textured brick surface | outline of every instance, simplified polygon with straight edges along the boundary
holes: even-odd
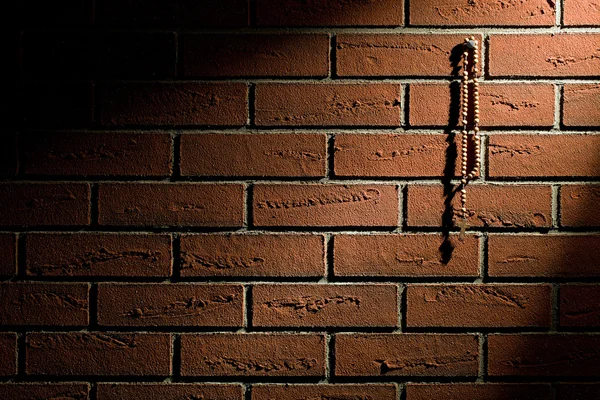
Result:
[[[165,400],[196,399],[231,400],[240,400],[244,399],[242,386],[238,384],[183,384],[181,383],[171,384],[110,384],[99,384],[97,388],[97,400],[136,400],[142,398],[149,400]]]
[[[397,397],[397,390],[395,386],[390,384],[383,384],[377,385],[373,384],[353,385],[348,384],[340,385],[318,384],[320,385],[252,385],[252,400],[269,400],[273,399],[284,400],[296,400],[301,398],[330,399],[364,399],[395,400]]]
[[[561,334],[515,334],[497,335],[488,335],[488,369],[490,376],[578,377],[580,376],[599,377],[600,369],[598,361],[600,355],[598,351],[600,340],[600,336],[596,335]]]
[[[508,228],[531,228],[550,227],[552,222],[551,195],[551,190],[550,186],[530,185],[497,186],[493,185],[471,185],[468,190],[468,209],[469,215],[468,222],[470,226],[481,227]],[[443,187],[432,185],[410,185],[408,189],[408,217],[407,222],[409,226],[441,226],[445,206],[445,197]],[[458,211],[460,211],[460,194],[453,197],[451,204],[455,223],[458,220]]]
[[[565,0],[563,8],[564,20],[565,25],[576,26],[585,26],[600,25],[600,2],[597,0]]]
[[[499,277],[555,277],[570,278],[600,276],[600,271],[597,267],[600,257],[600,236],[592,235],[584,235],[570,236],[562,235],[540,236],[490,235],[488,239],[488,272],[490,276]]]
[[[336,336],[335,345],[336,358],[335,375],[347,377],[365,376],[376,377],[399,376],[472,376],[477,375],[478,365],[478,342],[476,337],[471,335],[425,334],[345,334]]]
[[[0,376],[11,376],[16,374],[17,370],[17,356],[16,349],[17,339],[16,334],[10,333],[0,333]]]
[[[171,339],[169,334],[92,332],[78,333],[29,333],[26,337],[26,356],[25,371],[27,375],[98,376],[168,376],[171,372]]]
[[[184,35],[182,39],[183,69],[184,76],[219,77],[255,76],[262,77],[323,77],[328,74],[329,66],[329,36],[324,34],[312,35],[245,35]]]
[[[394,285],[298,285],[265,285],[255,285],[252,289],[252,325],[258,327],[394,327],[398,325],[398,288]]]
[[[600,285],[578,285],[570,284],[568,285],[561,285],[560,290],[560,325],[564,327],[596,327],[600,326],[600,307],[597,305],[600,304]]]
[[[45,399],[89,399],[90,385],[86,383],[63,383],[65,384],[51,383],[36,384],[28,383],[7,383],[5,384],[0,384],[0,397],[5,399],[18,400]]]
[[[324,177],[327,159],[326,136],[322,134],[216,134],[185,135],[181,136],[181,174],[187,176],[226,176],[287,177]]]
[[[16,272],[16,239],[14,235],[10,234],[0,234],[0,276],[13,276]]]
[[[595,208],[600,198],[600,185],[587,185],[583,186],[575,185],[566,185],[561,187],[560,196],[561,222],[562,226],[586,227],[600,226],[600,215]]]
[[[25,135],[22,139],[25,150],[25,160],[23,167],[25,173],[35,175],[96,176],[169,176],[171,172],[171,137],[167,134],[157,134],[147,133],[141,134],[119,133],[93,133],[53,134],[45,132],[44,133]]]
[[[335,276],[352,276],[361,277],[376,276],[390,277],[399,276],[412,277],[475,276],[479,275],[478,258],[478,239],[473,236],[466,237],[464,242],[460,243],[454,236],[446,242],[441,235],[335,235],[333,240],[334,272]]]
[[[256,125],[262,126],[400,126],[400,84],[285,84],[265,83],[256,85]]]
[[[551,385],[545,384],[481,384],[463,383],[465,384],[409,384],[406,388],[406,400],[421,400],[436,399],[457,400],[469,399],[472,400],[503,400],[507,399],[520,400],[546,400],[552,397]]]
[[[571,84],[564,86],[564,97],[562,121],[565,126],[570,127],[597,127],[600,123],[600,85],[596,84]]]
[[[171,275],[172,254],[171,249],[171,238],[167,235],[125,234],[51,234],[31,233],[26,236],[25,263],[25,273],[32,277],[163,277]]]
[[[243,326],[243,311],[244,305],[242,285],[162,284],[101,284],[98,288],[98,324],[108,326],[176,326],[239,327]]]
[[[551,321],[551,287],[547,285],[466,285],[409,285],[407,289],[407,326],[412,327],[511,327],[520,326],[543,327],[549,328]]]
[[[98,193],[99,203],[99,221],[100,225],[117,226],[129,226],[133,225],[154,226],[215,226],[230,227],[241,226],[243,221],[243,186],[238,184],[225,185],[215,184],[162,184],[100,184]]]
[[[253,223],[257,226],[386,226],[396,226],[398,219],[398,208],[397,187],[389,185],[256,185],[253,191]]]
[[[212,377],[227,376],[250,377],[254,376],[261,377],[302,376],[311,377],[323,377],[325,373],[325,338],[321,334],[216,334],[194,335],[181,336],[181,376],[203,376]]]

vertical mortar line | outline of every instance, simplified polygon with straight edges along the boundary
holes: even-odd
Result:
[[[97,382],[87,382],[90,386],[90,399],[92,400],[96,400],[98,399],[97,390]]]
[[[397,384],[397,391],[398,397],[397,395],[398,400],[405,400],[407,399],[407,395],[406,390],[407,384],[406,382],[402,382]]]
[[[171,233],[172,254],[171,261],[171,266],[172,272],[169,279],[169,282],[174,283],[180,281],[181,277],[180,272],[180,268],[182,264],[181,257],[181,233]]]
[[[410,85],[406,83],[401,85],[401,89],[402,93],[400,101],[401,101],[401,128],[408,129],[409,114],[410,100],[409,102],[410,89]]]
[[[331,335],[329,332],[325,332],[325,361],[326,359],[325,366],[325,376],[321,383],[329,383],[331,378],[331,375],[332,363],[330,355],[331,355],[330,347],[331,339]]]
[[[335,139],[336,135],[328,132],[327,137],[326,155],[325,178],[328,179],[333,179],[335,176],[335,159],[334,161],[335,153]]]
[[[487,351],[488,351],[487,346],[487,333],[480,333],[479,336],[479,368],[477,382],[485,382],[487,375],[487,360],[488,356]]]
[[[329,383],[333,376],[335,376],[335,367],[336,361],[335,346],[336,334],[326,334],[326,342],[327,350],[326,349],[327,360],[326,379]]]
[[[255,110],[256,88],[256,82],[249,82],[248,85],[247,111],[248,115],[247,116],[247,125],[249,129],[255,128]]]
[[[177,131],[171,135],[171,164],[172,162],[170,181],[175,181],[181,179],[181,132]]]
[[[404,0],[403,3],[403,20],[402,22],[404,27],[409,27],[410,25],[410,5],[411,1],[409,0]]]
[[[556,17],[555,26],[556,26],[560,29],[561,29],[564,23],[564,14],[563,10],[564,6],[564,0],[556,0],[555,6],[556,8]]]
[[[244,200],[243,215],[243,226],[242,230],[246,231],[249,230],[252,225],[253,215],[253,190],[254,184],[252,181],[244,182],[244,195],[243,202]]]
[[[407,226],[408,206],[408,198],[407,194],[408,188],[408,184],[399,184],[398,187],[398,227],[393,231],[396,233],[403,232]]]
[[[319,283],[326,283],[330,282],[330,280],[334,279],[335,274],[334,271],[334,258],[333,247],[334,241],[331,233],[324,233],[324,254],[325,270],[325,274],[323,278],[319,280]]]
[[[551,186],[552,194],[551,204],[552,218],[552,229],[559,229],[559,193],[560,185],[555,184]]]
[[[399,322],[399,327],[394,331],[400,333],[406,331],[407,323],[407,286],[405,283],[401,283],[398,288],[399,294],[399,308],[398,312]]]
[[[243,333],[249,330],[252,323],[252,298],[251,285],[247,284],[243,284],[243,301],[244,305],[243,322],[243,327],[236,332]]]
[[[562,186],[560,185],[556,185],[556,195],[552,194],[555,199],[553,198],[553,202],[555,211],[556,219],[556,228],[560,230],[561,226],[562,226],[561,207],[560,194],[561,196]]]
[[[244,400],[251,400],[251,384],[247,383],[243,383]]]
[[[555,93],[554,114],[554,120],[553,129],[559,130],[560,128],[561,116],[561,97],[562,85],[554,83],[554,88]]]
[[[550,332],[557,332],[559,328],[560,308],[560,285],[557,283],[553,283],[551,287],[552,304],[551,323]]]
[[[24,377],[26,374],[25,368],[26,366],[26,339],[27,331],[25,330],[24,332],[20,332],[17,337],[17,341],[16,356],[15,354],[17,365],[17,377]]]
[[[328,78],[333,79],[337,78],[337,48],[336,50],[337,42],[337,36],[335,32],[331,32],[329,35],[329,59]]]
[[[181,335],[178,333],[172,333],[171,340],[172,340],[171,345],[172,349],[171,368],[171,382],[177,382],[181,376],[180,365],[181,367]]]
[[[98,205],[99,201],[98,196],[98,189],[99,185],[96,183],[92,183],[90,186],[90,228],[97,228],[99,224],[98,213]]]
[[[483,183],[487,182],[489,160],[489,154],[488,150],[489,144],[489,133],[481,134],[481,156],[480,173],[479,180]]]
[[[563,124],[564,106],[564,84],[560,83],[558,85],[558,105],[555,112],[557,113],[558,117],[558,129],[560,129]]]
[[[483,232],[479,238],[479,269],[480,275],[479,273],[479,278],[474,281],[477,283],[483,283],[487,282],[488,278],[487,258],[488,248],[488,240],[489,232]]]
[[[490,36],[487,32],[483,34],[482,52],[481,59],[482,66],[480,69],[482,75],[484,79],[489,76],[490,56],[490,45],[489,47]]]

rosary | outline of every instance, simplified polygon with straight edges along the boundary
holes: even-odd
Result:
[[[478,174],[481,163],[479,117],[479,86],[478,77],[479,67],[478,42],[473,36],[465,39],[463,57],[463,77],[461,86],[462,100],[461,114],[463,127],[461,133],[462,166],[461,171],[462,177],[460,186],[461,200],[461,221],[457,222],[460,229],[459,239],[463,241],[465,232],[468,227],[468,219],[469,215],[466,204],[466,188],[469,182]],[[469,71],[468,64],[469,50],[473,51],[472,83],[473,89],[473,132],[469,133],[467,120],[469,107]],[[467,173],[467,167],[469,140],[470,138],[474,143],[474,154],[475,158],[472,170]]]

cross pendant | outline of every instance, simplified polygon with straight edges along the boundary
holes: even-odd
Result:
[[[467,227],[468,229],[468,224],[467,219],[461,219],[457,224],[458,227],[460,227],[460,231],[459,238],[460,241],[464,241],[464,238]]]

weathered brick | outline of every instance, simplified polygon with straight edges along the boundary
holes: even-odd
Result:
[[[464,35],[402,34],[395,35],[389,34],[341,34],[336,36],[337,75],[344,77],[377,76],[383,77],[392,76],[423,76],[446,77],[458,75],[462,70],[462,63],[458,62],[463,50]],[[478,34],[478,39],[482,42],[482,37]]]
[[[339,134],[335,136],[334,153],[334,172],[336,176],[347,177],[441,177],[448,174],[456,176],[460,173],[461,156],[456,154],[457,149],[454,137],[449,135],[434,134]],[[457,157],[456,161],[448,162],[449,154],[453,161]]]
[[[339,276],[346,276],[365,277],[372,276],[393,277],[397,276],[410,277],[435,277],[440,276],[473,277],[479,275],[478,239],[474,236],[468,235],[463,242],[458,242],[454,235],[447,242],[441,235],[389,235],[334,235],[333,240],[334,264],[334,275]]]
[[[598,127],[600,124],[600,84],[568,84],[564,86],[564,93],[562,123],[568,127]]]
[[[16,375],[17,369],[17,355],[16,351],[17,339],[16,334],[12,333],[0,333],[0,376],[11,376]]]
[[[275,184],[260,184],[253,187],[253,223],[257,226],[304,226],[327,227],[359,226],[388,227],[397,226],[398,220],[398,202],[397,187],[392,185],[334,185],[300,184],[291,185]]]
[[[9,277],[15,275],[17,271],[16,258],[16,238],[14,234],[2,233],[0,236],[0,277]]]
[[[600,285],[580,285],[570,284],[570,285],[560,285],[560,325],[564,327],[600,327],[600,314],[598,306],[600,303]]]
[[[327,157],[327,137],[323,134],[216,134],[187,134],[181,136],[181,159],[180,166],[182,175],[187,176],[286,177],[325,177]]]
[[[439,334],[338,334],[335,339],[335,352],[336,356],[335,372],[336,376],[347,377],[367,376],[376,377],[401,376],[476,376],[478,371],[479,346],[477,337],[473,335]]]
[[[181,336],[181,376],[206,376],[214,377],[225,376],[250,377],[254,376],[265,377],[297,376],[302,377],[325,377],[325,336],[318,334],[202,334],[196,335],[186,334]]]
[[[302,0],[257,0],[257,25],[262,26],[399,26],[403,25],[403,2],[391,0],[385,0],[373,2],[337,0],[327,1],[316,1],[308,3]]]
[[[89,284],[51,283],[30,283],[12,282],[10,283],[0,283],[0,296],[3,300],[0,304],[0,325],[23,326],[86,326],[89,321]]]
[[[600,185],[563,185],[560,190],[560,222],[562,226],[583,227],[587,227],[600,226],[600,214],[597,210],[597,206],[600,199]]]
[[[81,128],[90,126],[93,116],[93,91],[92,84],[88,82],[48,82],[46,83],[32,83],[22,84],[19,91],[20,109],[25,126],[36,128]]]
[[[171,276],[171,239],[169,235],[149,234],[94,234],[90,233],[70,234],[55,234],[29,233],[26,237],[26,248],[25,273],[32,277],[164,277]]]
[[[495,383],[464,383],[442,384],[427,384],[409,383],[406,387],[406,400],[426,400],[433,399],[456,400],[504,400],[508,399],[515,400],[546,400],[552,397],[552,391],[549,384],[513,384],[503,383],[499,384]]]
[[[242,385],[236,384],[195,384],[179,383],[159,384],[155,383],[151,384],[107,384],[109,383],[97,385],[97,400],[136,400],[140,399],[153,400],[209,399],[214,400],[243,400],[244,398]]]
[[[563,235],[538,235],[534,236],[498,235],[490,235],[488,239],[488,275],[495,277],[547,277],[568,278],[600,276],[600,271],[597,267],[600,263],[600,236],[588,235],[567,236]]]
[[[205,126],[241,126],[247,123],[247,96],[248,88],[245,83],[207,83],[185,82],[130,82],[126,83],[108,83],[100,86],[99,122],[106,126],[121,126],[130,125],[153,126],[190,126],[194,125]]]
[[[563,11],[564,17],[563,15],[564,24],[568,26],[587,26],[600,25],[600,2],[597,0],[564,0]]]
[[[596,156],[600,151],[600,135],[508,135],[490,135],[488,146],[488,176],[493,177],[568,177],[572,176],[585,177],[593,177],[600,176],[600,170]]]
[[[500,84],[491,83],[480,85],[480,124],[483,129],[490,127],[511,127],[515,126],[528,127],[551,127],[554,123],[554,105],[555,101],[554,86],[547,84]],[[413,126],[456,126],[458,122],[458,109],[452,103],[460,104],[460,93],[457,86],[451,86],[439,84],[410,84],[409,93],[409,123]]]
[[[574,399],[581,400],[597,400],[600,396],[600,384],[572,383],[561,383],[556,385],[556,400],[570,400]]]
[[[371,285],[352,285],[294,284],[282,285],[265,284],[252,286],[252,325],[258,327],[396,327],[398,323],[398,289],[396,285],[383,284]]]
[[[469,213],[468,224],[475,227],[534,228],[550,227],[552,223],[551,190],[550,186],[532,185],[471,185],[467,190],[467,208]],[[407,194],[408,198],[408,208],[407,225],[412,226],[441,226],[445,208],[445,202],[444,187],[436,185],[409,185]],[[452,202],[453,222],[457,222],[463,217],[459,215],[460,207],[460,193],[454,195]]]
[[[25,161],[22,166],[25,174],[78,176],[82,175],[103,176],[169,176],[171,172],[171,138],[169,134],[147,133],[142,134],[122,133],[54,133],[42,132],[23,135],[22,140],[25,153]]]
[[[98,189],[99,213],[99,221],[100,225],[119,226],[203,226],[226,227],[241,227],[243,222],[243,207],[244,189],[241,184],[193,184],[159,183],[153,184],[133,183],[131,184],[100,184]]]
[[[52,383],[6,383],[0,385],[0,398],[14,400],[24,400],[39,399],[54,400],[58,399],[71,400],[85,400],[89,399],[90,386],[86,383],[66,383],[62,384]]]
[[[7,182],[0,184],[0,226],[50,226],[54,225],[65,226],[81,226],[90,224],[90,184],[78,183],[13,183]]]
[[[397,400],[397,389],[395,385],[389,384],[382,384],[378,385],[372,384],[347,384],[289,385],[253,385],[251,390],[252,396],[252,400],[270,400],[274,399],[283,400],[314,399],[357,399]]]
[[[82,333],[74,333],[28,333],[26,337],[26,358],[25,373],[29,375],[90,376],[167,376],[171,374],[171,334],[86,332]]]
[[[441,0],[434,2],[427,0],[411,0],[409,19],[411,25],[428,26],[550,26],[555,24],[555,2],[544,0],[520,1],[511,1],[507,2],[495,0],[486,0],[479,2],[474,2],[466,0]]]
[[[493,334],[488,336],[488,372],[490,376],[583,377],[600,377],[600,335],[560,334]]]
[[[482,285],[463,284],[459,285],[407,285],[407,311],[406,315],[408,327],[483,327],[487,328],[504,327],[550,327],[552,303],[551,287],[547,285]]]
[[[244,301],[243,286],[237,285],[167,284],[99,284],[98,289],[98,325],[115,326],[173,326],[242,327],[244,323]]]
[[[371,84],[326,84],[320,83],[314,84],[296,83],[292,84],[284,83],[259,83],[256,88],[256,112],[255,123],[259,126],[385,126],[396,127],[400,125],[400,99],[401,85],[381,83]]]
[[[600,71],[600,49],[597,45],[600,41],[600,35],[594,34],[539,34],[533,35],[511,34],[509,35],[491,35],[489,41],[489,75],[497,77],[522,76],[533,76],[550,77],[561,76],[568,77],[579,76],[588,77],[597,76]]]
[[[182,66],[184,76],[203,77],[237,77],[241,76],[258,77],[327,77],[329,70],[329,36],[324,34],[219,34],[187,34],[182,36]]]
[[[323,277],[325,272],[325,262],[324,236],[318,235],[219,235],[202,234],[200,235],[183,235],[180,240],[181,258],[181,268],[180,273],[182,277]]]

